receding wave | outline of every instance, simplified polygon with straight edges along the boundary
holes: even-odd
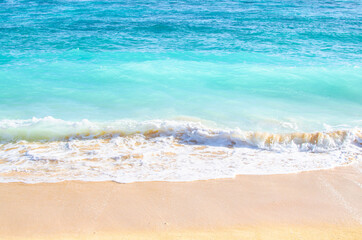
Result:
[[[156,120],[139,122],[127,120],[108,122],[91,122],[87,120],[73,122],[47,117],[46,118],[23,120],[0,120],[0,181],[49,182],[68,180],[102,181],[107,180],[122,182],[147,181],[157,180],[178,181],[231,177],[240,174],[263,174],[286,173],[334,167],[361,160],[362,133],[358,128],[324,132],[304,133],[268,133],[248,131],[242,131],[238,129],[221,129],[211,128],[195,121],[172,121]]]

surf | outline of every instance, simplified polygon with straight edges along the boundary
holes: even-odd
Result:
[[[17,181],[33,183],[72,180],[99,181],[108,180],[120,182],[151,181],[185,181],[232,177],[238,174],[273,174],[288,173],[328,168],[350,164],[361,160],[361,129],[355,129],[308,133],[299,132],[291,133],[274,133],[247,131],[232,129],[211,128],[195,121],[155,120],[138,122],[129,120],[122,120],[111,122],[93,122],[86,120],[75,122],[48,117],[40,119],[35,118],[26,120],[0,120],[0,153],[1,157],[0,168],[0,181],[6,182]]]

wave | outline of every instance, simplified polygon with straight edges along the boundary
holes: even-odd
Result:
[[[218,178],[232,177],[238,174],[269,174],[298,172],[335,167],[361,160],[361,129],[334,130],[326,132],[281,134],[244,131],[237,129],[221,129],[208,127],[197,121],[168,121],[164,120],[138,121],[127,120],[108,122],[93,122],[86,120],[74,122],[47,117],[24,120],[0,120],[0,182],[20,181],[25,182],[50,182],[68,180],[99,181],[110,180],[120,182],[149,181],[159,180],[170,181],[183,181]]]
[[[249,131],[242,131],[239,129],[224,129],[210,128],[197,121],[182,121],[160,120],[143,121],[139,122],[131,120],[124,120],[109,122],[92,122],[86,119],[78,122],[67,121],[50,117],[43,118],[34,118],[26,120],[4,120],[0,121],[0,141],[5,142],[18,141],[22,140],[29,141],[64,141],[78,139],[93,139],[131,136],[137,134],[141,134],[148,138],[165,137],[173,136],[183,143],[212,145],[213,146],[236,147],[253,147],[270,150],[283,148],[289,148],[298,149],[302,151],[326,151],[340,147],[346,144],[355,144],[361,147],[362,139],[362,133],[359,128],[344,130],[338,130],[326,132],[322,132],[306,133],[302,132],[288,133],[273,133]]]

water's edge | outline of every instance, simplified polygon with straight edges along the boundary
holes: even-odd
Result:
[[[17,120],[3,120],[0,125],[0,182],[55,182],[69,180],[132,182],[143,181],[186,181],[234,177],[239,174],[272,174],[291,173],[336,167],[360,161],[361,157],[362,134],[360,128],[309,133],[287,133],[277,134],[229,129],[210,128],[198,122],[157,120],[140,122],[128,120],[103,123],[85,120],[78,122],[65,121],[49,117],[44,119]]]

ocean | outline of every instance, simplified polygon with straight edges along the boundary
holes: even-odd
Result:
[[[49,0],[45,1],[9,0],[0,2],[0,182],[55,182],[67,180],[130,182],[143,181],[186,181],[233,177],[239,174],[279,174],[330,168],[362,161],[362,4],[360,0],[237,1],[227,0],[179,1],[163,0],[151,1],[143,0],[121,1]]]

